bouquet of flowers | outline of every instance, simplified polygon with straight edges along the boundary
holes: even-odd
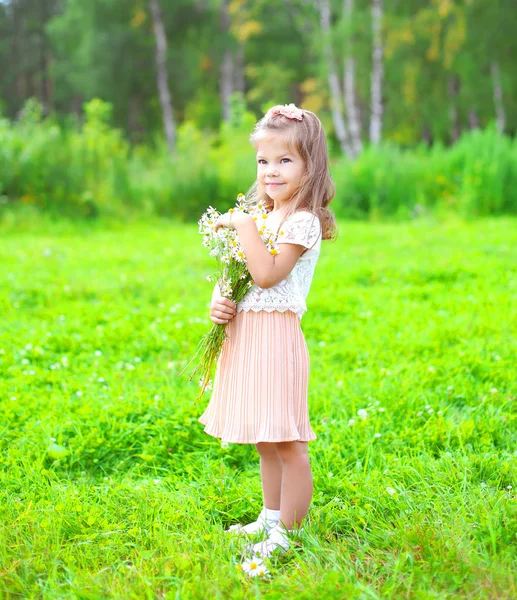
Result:
[[[203,240],[202,244],[210,250],[209,254],[216,259],[217,271],[213,274],[206,277],[207,281],[214,281],[215,274],[222,295],[237,304],[254,284],[250,273],[247,268],[247,261],[235,229],[221,226],[216,232],[215,225],[221,214],[210,206],[199,221],[199,233],[203,235]],[[199,382],[201,389],[196,400],[200,398],[211,382],[210,378],[214,364],[216,363],[226,339],[226,324],[218,324],[214,323],[208,333],[204,335],[200,342],[195,355],[179,375],[181,375],[202,350],[201,356],[195,369],[191,372],[190,381],[199,370],[202,376]],[[265,222],[257,229],[269,252],[273,255],[279,254],[273,232],[266,227],[265,221],[267,214],[262,203],[252,207],[248,206],[244,195],[239,193],[235,208],[229,209],[231,213],[242,212],[251,215],[255,221]]]

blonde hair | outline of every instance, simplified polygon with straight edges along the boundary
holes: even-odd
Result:
[[[281,134],[288,146],[296,150],[303,160],[306,167],[298,188],[292,198],[287,212],[282,222],[297,211],[306,210],[319,218],[322,230],[322,240],[335,240],[337,236],[337,226],[334,215],[327,208],[335,194],[335,187],[329,171],[328,153],[325,135],[320,119],[312,112],[304,109],[301,112],[303,116],[301,121],[286,117],[282,114],[276,114],[272,111],[283,107],[277,106],[270,108],[263,118],[258,121],[250,137],[251,144],[257,149],[258,142],[268,133]],[[246,195],[246,202],[255,207],[261,201],[268,212],[273,209],[274,205],[273,199],[269,196],[256,180]]]

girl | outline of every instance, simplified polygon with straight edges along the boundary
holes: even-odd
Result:
[[[285,552],[290,546],[289,539],[304,529],[299,527],[310,506],[313,489],[312,476],[308,454],[308,442],[317,438],[309,422],[308,403],[309,353],[300,324],[323,239],[335,239],[336,222],[327,208],[335,193],[328,166],[327,144],[321,123],[314,113],[290,105],[272,107],[256,125],[250,139],[256,150],[257,178],[246,198],[253,204],[263,203],[267,213],[266,225],[276,233],[279,251],[277,257],[270,254],[258,233],[257,222],[247,213],[227,213],[221,216],[214,227],[230,227],[237,230],[254,284],[239,305],[221,296],[218,284],[214,289],[209,316],[214,323],[227,324],[228,339],[224,343],[215,373],[212,396],[207,408],[199,419],[208,434],[230,443],[253,443],[259,454],[264,505],[256,521],[246,525],[233,525],[226,531],[247,535],[266,532],[268,538],[252,547],[253,552],[263,556]]]

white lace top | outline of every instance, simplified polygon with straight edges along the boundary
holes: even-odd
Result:
[[[284,312],[288,310],[295,312],[300,319],[307,310],[306,299],[309,292],[317,261],[320,253],[322,237],[321,227],[319,218],[306,210],[296,212],[285,220],[277,234],[277,242],[281,253],[281,244],[285,243],[300,244],[310,249],[302,254],[292,270],[286,278],[271,288],[264,289],[255,284],[250,289],[245,296],[237,305],[237,312],[253,310],[254,312],[263,311],[271,312],[276,311]]]

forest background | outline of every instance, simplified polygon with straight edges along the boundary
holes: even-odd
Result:
[[[517,11],[512,0],[181,0],[166,3],[155,0],[3,0],[0,9],[0,215],[9,220],[20,208],[73,217],[128,217],[135,214],[157,214],[195,221],[208,204],[227,209],[254,181],[254,156],[247,137],[255,121],[272,104],[293,102],[319,114],[329,137],[337,196],[332,206],[339,218],[413,218],[431,211],[458,212],[466,216],[517,212],[517,146],[513,137],[517,128]]]

